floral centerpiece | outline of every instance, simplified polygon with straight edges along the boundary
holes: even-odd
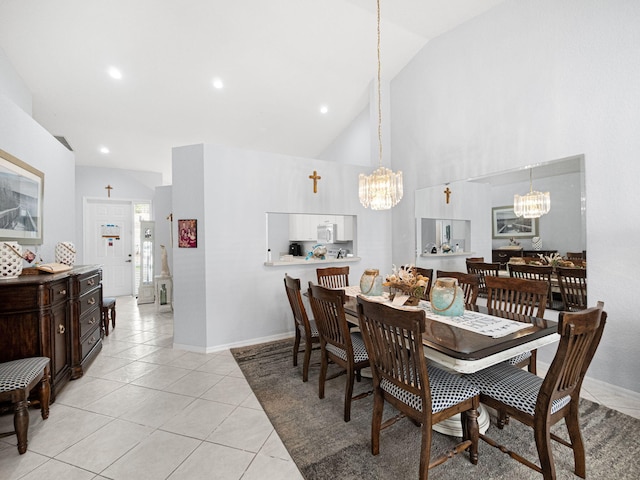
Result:
[[[396,290],[401,291],[411,296],[419,299],[424,298],[428,287],[429,279],[418,273],[413,265],[407,264],[399,267],[393,266],[391,274],[387,275],[383,286],[389,287],[392,290]]]
[[[541,260],[542,264],[550,265],[554,267],[575,267],[576,265],[572,261],[564,259],[559,253],[555,253],[551,255],[547,256],[542,254],[538,254]]]

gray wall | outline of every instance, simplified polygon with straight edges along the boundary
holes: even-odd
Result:
[[[589,375],[639,393],[640,379],[636,372],[640,357],[637,346],[640,330],[636,305],[629,300],[629,293],[640,289],[637,273],[640,265],[640,223],[629,220],[637,217],[636,205],[640,202],[640,191],[637,187],[640,169],[636,160],[640,147],[640,48],[640,2],[617,0],[512,0],[444,35],[432,40],[392,82],[392,137],[394,169],[404,170],[406,191],[575,155],[585,154],[586,188],[586,230],[589,265],[589,304],[603,300],[610,319]],[[413,205],[404,201],[393,212],[393,263],[402,263],[414,247]]]

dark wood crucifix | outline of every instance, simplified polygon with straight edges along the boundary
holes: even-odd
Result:
[[[108,198],[110,198],[110,196],[111,190],[115,187],[113,187],[109,184],[104,188],[107,189],[108,193]]]
[[[320,177],[314,169],[313,174],[314,175],[310,175],[308,178],[313,180],[313,189],[314,193],[317,193],[317,181],[321,179],[321,175]]]
[[[444,192],[446,197],[446,203],[449,204],[450,202],[450,196],[452,192],[449,188],[448,186],[447,186]]]

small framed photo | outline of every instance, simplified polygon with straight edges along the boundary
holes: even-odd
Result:
[[[539,236],[538,231],[538,218],[533,219],[529,218],[517,217],[514,212],[512,204],[508,206],[498,207],[492,208],[492,238],[496,239],[523,238],[531,238]]]
[[[179,237],[178,246],[180,248],[197,248],[197,219],[182,219],[178,221],[178,233]]]

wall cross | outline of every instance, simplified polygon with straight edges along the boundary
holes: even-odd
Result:
[[[308,178],[313,180],[313,189],[314,193],[317,193],[317,181],[321,179],[321,175],[320,177],[314,169],[313,174],[314,175],[310,175]]]

